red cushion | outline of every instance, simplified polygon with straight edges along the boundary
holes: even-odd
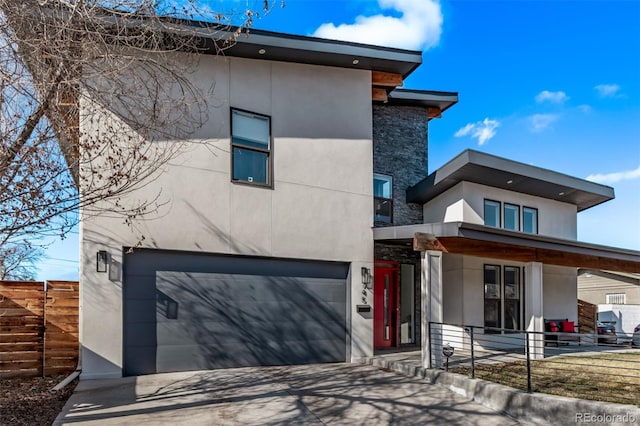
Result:
[[[556,322],[554,321],[550,321],[549,324],[549,331],[552,332],[558,332],[559,330],[559,328]]]
[[[561,321],[560,323],[561,331],[564,332],[574,333],[575,331],[574,321]]]

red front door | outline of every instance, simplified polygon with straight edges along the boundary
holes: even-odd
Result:
[[[382,262],[376,261],[374,271],[374,348],[380,348],[397,347],[399,342],[398,335],[398,323],[397,323],[399,308],[399,264],[396,262]]]

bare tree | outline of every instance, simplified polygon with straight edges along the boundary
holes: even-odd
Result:
[[[30,236],[48,234],[64,235],[76,222],[79,208],[85,213],[110,211],[129,222],[154,207],[157,200],[151,199],[124,206],[119,199],[155,173],[180,150],[180,143],[165,144],[161,150],[153,142],[184,139],[207,120],[207,95],[184,75],[197,63],[197,52],[204,48],[221,51],[233,44],[236,38],[253,23],[253,18],[271,7],[270,0],[256,2],[261,10],[225,11],[211,12],[195,0],[0,0],[0,247]],[[106,109],[112,114],[96,124],[96,115],[80,113],[87,108]],[[197,19],[211,24],[194,25],[183,18]],[[81,133],[81,128],[106,130]]]
[[[43,256],[43,251],[41,247],[33,245],[30,241],[20,241],[9,243],[0,248],[0,280],[18,280],[23,281],[30,280],[34,280],[37,272],[36,264]]]

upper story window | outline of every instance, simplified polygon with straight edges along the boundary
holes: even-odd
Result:
[[[272,168],[271,151],[270,117],[240,110],[231,109],[231,145],[232,181],[268,186],[271,186],[271,172]]]
[[[520,216],[520,206],[506,203],[504,205],[504,228],[506,229],[518,231],[520,230],[519,222]]]
[[[523,232],[527,233],[538,234],[538,210],[535,208],[527,207],[523,207]]]
[[[500,206],[500,202],[495,201],[491,200],[484,200],[484,218],[486,226],[501,227]]]
[[[530,207],[522,207],[516,204],[504,203],[497,201],[486,199],[484,201],[484,222],[485,226],[500,227],[508,230],[519,231],[534,234],[538,234],[538,209]]]
[[[391,176],[375,173],[373,181],[374,209],[374,223],[391,224],[393,219],[393,191],[392,178]]]

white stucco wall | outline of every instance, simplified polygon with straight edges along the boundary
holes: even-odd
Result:
[[[472,325],[480,327],[484,327],[484,293],[483,276],[484,264],[521,267],[521,275],[526,264],[518,262],[506,262],[496,259],[477,257],[445,254],[443,260],[443,307],[444,322],[457,324]],[[567,318],[571,320],[577,320],[577,273],[575,268],[543,265],[543,310],[545,318]],[[523,322],[522,327],[527,327]],[[524,281],[524,287],[528,284]],[[521,297],[525,294],[523,290]]]
[[[81,333],[83,378],[121,376],[122,360],[122,247],[135,245],[143,235],[142,247],[350,262],[352,266],[350,319],[352,333],[350,350],[352,359],[372,354],[372,320],[355,313],[355,304],[362,303],[361,265],[373,269],[372,206],[372,129],[370,72],[366,71],[232,58],[202,57],[200,66],[190,78],[207,86],[215,82],[209,120],[186,145],[186,149],[166,167],[158,177],[131,195],[131,199],[159,196],[160,207],[129,227],[120,218],[82,216],[81,225]],[[273,190],[230,183],[230,106],[271,116],[274,178]],[[95,259],[97,250],[107,250],[112,261],[110,274],[95,273]],[[83,123],[85,132],[98,131]]]
[[[577,323],[577,272],[576,268],[565,267],[549,265],[543,265],[543,292],[544,296],[543,305],[544,319],[562,319],[566,318]]]
[[[463,324],[465,301],[464,293],[463,264],[463,255],[454,255],[444,254],[442,262],[443,294],[443,322],[450,324]]]
[[[576,205],[487,186],[469,182],[461,182],[423,205],[424,223],[453,222],[459,221],[469,223],[484,224],[484,200],[488,199],[518,205],[522,208],[524,206],[538,209],[538,234],[573,240],[577,239],[577,210]]]

